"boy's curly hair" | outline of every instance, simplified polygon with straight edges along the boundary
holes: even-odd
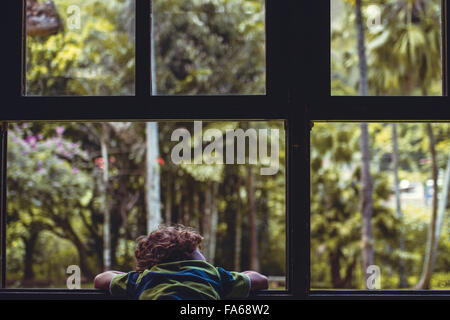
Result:
[[[142,272],[147,269],[151,268],[157,264],[191,259],[192,254],[201,243],[204,238],[194,230],[184,226],[179,225],[177,226],[162,226],[152,232],[147,236],[142,236],[137,239],[137,243],[135,251],[136,264],[135,268],[137,272]]]

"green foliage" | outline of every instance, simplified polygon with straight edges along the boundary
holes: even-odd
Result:
[[[265,41],[264,0],[219,0],[215,1],[205,0],[190,1],[186,0],[155,0],[153,4],[155,47],[156,86],[158,94],[265,94]]]
[[[126,27],[135,16],[130,7],[134,0],[127,1],[71,0],[55,0],[55,4],[64,23],[64,31],[46,38],[35,38],[27,37],[27,95],[127,95],[134,94],[135,56],[135,47],[134,34],[131,29]],[[81,20],[80,29],[69,28],[67,21],[74,15],[68,13],[67,8],[72,5],[77,5],[81,11]]]
[[[359,148],[359,124],[316,123],[312,131],[311,142],[311,284],[312,288],[348,288],[361,289],[365,288],[361,270],[361,216],[359,204],[360,182],[359,164],[361,155]],[[430,222],[431,208],[424,203],[423,194],[416,195],[420,200],[409,200],[406,191],[402,191],[402,220],[395,216],[394,183],[392,168],[392,123],[371,123],[369,127],[371,150],[371,172],[374,185],[374,208],[372,221],[374,236],[375,264],[381,267],[381,285],[383,289],[394,289],[399,287],[399,260],[405,261],[409,285],[414,285],[420,277],[426,250],[428,228]],[[412,123],[398,123],[399,165],[400,180],[423,185],[431,178],[429,143],[424,124]],[[448,272],[450,239],[447,231],[449,216],[447,212],[439,245],[435,269],[431,285],[433,289],[442,289],[448,287],[449,276]],[[438,166],[442,179],[448,159],[449,123],[432,124],[438,157]],[[399,243],[400,232],[404,236],[405,250],[400,250]],[[337,277],[343,279],[350,269],[350,282],[338,282]],[[339,276],[333,275],[333,265],[339,272]]]
[[[83,227],[76,214],[84,204],[84,199],[90,196],[90,190],[93,184],[92,178],[81,169],[82,165],[87,159],[87,155],[78,145],[63,138],[64,127],[58,126],[53,136],[45,137],[41,134],[34,135],[31,128],[27,125],[17,125],[9,130],[8,167],[8,214],[7,219],[8,223],[7,244],[8,274],[12,279],[16,279],[22,272],[23,264],[35,263],[34,268],[35,273],[39,274],[38,279],[45,273],[45,275],[54,271],[62,278],[62,273],[69,264],[64,263],[78,261],[73,245],[54,235],[60,234],[59,229],[68,221],[74,220],[74,224],[81,231]],[[24,251],[33,249],[43,253],[39,255],[32,255],[32,260],[22,262]]]
[[[442,95],[441,82],[441,1],[376,0],[368,2],[362,1],[366,42],[366,51],[368,63],[369,91],[370,95]],[[332,15],[331,46],[331,61],[332,95],[357,95],[358,80],[358,54],[356,48],[356,34],[354,6],[354,1],[333,0],[335,6]],[[365,22],[374,18],[375,5],[380,12],[380,24],[368,28]]]

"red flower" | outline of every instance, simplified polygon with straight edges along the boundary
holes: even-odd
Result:
[[[96,158],[95,161],[95,165],[101,169],[103,170],[104,168],[104,161],[102,157],[98,157],[100,158]]]
[[[160,165],[165,165],[165,163],[164,159],[163,159],[160,157],[158,157],[157,160]]]

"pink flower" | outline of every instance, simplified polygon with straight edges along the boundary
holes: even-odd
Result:
[[[32,145],[34,145],[37,141],[36,137],[32,136],[30,136],[26,138],[26,142]]]
[[[74,168],[73,171],[74,174],[78,174],[79,171],[78,168]]]
[[[61,137],[65,130],[66,129],[62,126],[58,126],[57,128],[56,126],[56,131],[57,135]]]

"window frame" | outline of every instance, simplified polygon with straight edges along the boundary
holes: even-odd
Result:
[[[309,167],[310,133],[314,121],[439,121],[450,120],[448,90],[447,37],[448,32],[447,15],[447,1],[441,0],[442,5],[443,97],[332,97],[330,87],[330,1],[266,0],[266,94],[254,96],[227,95],[221,96],[151,96],[150,25],[151,0],[136,0],[136,96],[120,97],[28,97],[23,95],[24,79],[21,75],[24,70],[25,26],[24,20],[25,0],[5,1],[6,12],[11,12],[2,21],[7,24],[9,32],[5,36],[6,47],[13,49],[5,51],[3,76],[9,80],[3,85],[9,108],[1,111],[0,120],[4,129],[8,121],[90,121],[188,119],[283,119],[286,123],[287,170],[286,175],[286,268],[287,290],[258,292],[249,298],[254,299],[301,299],[312,300],[356,298],[360,299],[433,298],[437,297],[450,299],[450,292],[436,291],[391,290],[363,291],[310,290],[310,202]],[[0,289],[0,299],[112,299],[107,293],[97,290],[39,289],[5,289],[5,272],[6,260],[1,259],[2,285]],[[6,205],[6,164],[7,130],[2,130],[0,145],[0,221],[2,257],[5,257]]]

